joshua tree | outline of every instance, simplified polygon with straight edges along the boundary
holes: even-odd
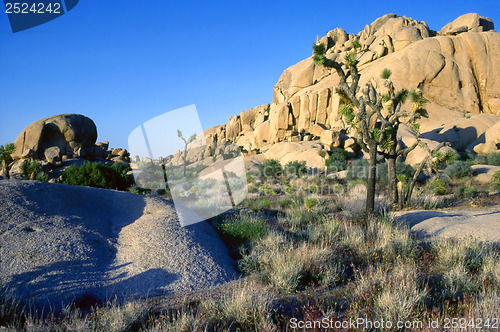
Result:
[[[9,172],[10,168],[10,164],[13,160],[11,156],[15,149],[15,147],[13,143],[9,143],[4,146],[0,146],[0,156],[2,175],[5,179],[9,179],[10,177]]]
[[[402,187],[402,183],[398,185],[398,181],[396,173],[396,162],[399,157],[405,156],[420,144],[423,145],[418,138],[419,125],[416,121],[423,116],[428,118],[428,113],[424,108],[427,102],[420,89],[414,89],[410,91],[403,89],[396,92],[393,83],[390,79],[392,72],[388,69],[384,69],[381,74],[381,78],[385,79],[384,85],[387,89],[387,93],[382,95],[375,93],[372,94],[373,98],[368,101],[369,106],[377,111],[378,119],[382,124],[381,130],[385,130],[385,137],[381,144],[381,151],[387,162],[388,166],[389,190],[389,195],[392,207],[401,207],[405,204],[404,199],[399,199],[400,195],[398,187]],[[397,135],[399,127],[402,122],[410,125],[417,135],[417,139],[412,146],[402,149],[397,145]],[[410,111],[402,110],[402,106],[406,101],[410,97],[412,104]],[[380,131],[375,135],[382,135]]]
[[[368,179],[367,187],[366,210],[365,215],[367,218],[374,213],[377,150],[381,136],[377,138],[371,126],[372,118],[376,115],[376,111],[368,108],[367,101],[368,92],[359,96],[358,91],[358,87],[360,76],[357,66],[361,46],[358,40],[354,40],[351,49],[344,59],[343,65],[336,61],[325,57],[326,49],[325,45],[317,41],[313,46],[313,58],[315,65],[322,65],[335,69],[340,79],[340,83],[336,88],[336,92],[341,98],[343,103],[340,107],[339,112],[345,120],[360,136],[359,143],[361,147],[369,156]],[[350,77],[350,82],[347,81]]]
[[[360,91],[359,86],[360,74],[357,66],[359,57],[364,52],[359,41],[355,39],[342,64],[325,56],[326,48],[324,44],[317,42],[313,45],[313,60],[316,65],[322,65],[335,69],[340,79],[340,83],[336,88],[336,92],[340,97],[342,101],[339,111],[343,118],[360,136],[359,143],[361,147],[368,155],[368,163],[369,161],[366,206],[366,218],[374,213],[377,151],[380,151],[388,161],[391,202],[396,204],[398,200],[396,169],[396,160],[398,156],[407,154],[418,145],[418,141],[410,148],[398,150],[397,142],[397,134],[402,118],[407,118],[406,122],[413,123],[422,116],[427,116],[427,111],[423,108],[426,102],[420,90],[409,91],[405,89],[396,92],[390,77],[392,73],[387,69],[383,70],[381,76],[385,81],[388,92],[383,95],[377,92],[371,83],[367,83],[364,89]],[[411,97],[413,104],[410,112],[400,109],[408,97]]]
[[[186,177],[186,166],[187,160],[186,162],[187,154],[187,149],[189,144],[193,142],[196,138],[196,133],[192,134],[187,141],[182,135],[182,132],[179,130],[177,130],[178,137],[183,140],[183,141],[185,144],[185,146],[183,158],[183,176]]]

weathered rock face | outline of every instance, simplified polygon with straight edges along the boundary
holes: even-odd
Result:
[[[338,28],[329,32],[319,40],[327,47],[326,57],[341,63],[352,46],[353,41],[357,39],[365,52],[358,60],[361,77],[360,90],[369,80],[380,93],[386,92],[380,74],[385,67],[392,71],[391,79],[397,89],[421,89],[425,98],[429,101],[426,107],[431,117],[421,123],[421,138],[432,147],[445,140],[450,142],[454,151],[474,151],[478,153],[497,151],[499,142],[497,130],[489,130],[500,118],[500,33],[495,32],[492,20],[473,13],[460,16],[437,32],[431,30],[424,21],[388,14],[379,18],[355,35]],[[334,90],[340,80],[335,70],[315,65],[310,57],[286,69],[274,87],[272,103],[256,107],[231,118],[227,124],[211,128],[205,132],[206,139],[218,142],[227,140],[242,146],[248,151],[258,148],[265,151],[272,145],[280,142],[319,141],[326,151],[338,147],[356,152],[359,147],[356,143],[356,134],[347,127],[339,113],[341,100]],[[407,159],[413,163],[420,161],[425,157],[424,151],[418,149]],[[403,145],[415,138],[414,133],[406,133],[401,142]]]
[[[20,158],[31,153],[38,159],[44,159],[46,150],[52,147],[57,147],[61,154],[70,153],[74,153],[78,148],[91,146],[96,142],[97,136],[97,129],[94,123],[90,118],[77,114],[63,114],[48,117],[33,123],[23,130],[14,142],[16,149],[13,155],[14,158]]]
[[[489,31],[494,29],[494,25],[491,19],[485,17],[481,17],[476,13],[468,13],[470,14],[465,14],[459,17],[453,21],[444,26],[439,32],[439,34],[444,35],[455,35],[464,32],[473,31],[478,32]]]

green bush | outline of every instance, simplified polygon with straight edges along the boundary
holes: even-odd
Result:
[[[326,165],[329,172],[336,172],[346,170],[348,166],[348,164],[347,160],[351,157],[349,153],[344,150],[340,149],[336,149],[331,152],[329,157],[325,162]]]
[[[283,171],[283,169],[279,161],[278,161],[274,159],[265,159],[263,163],[259,165],[259,172],[261,177],[278,177],[282,175]]]
[[[435,195],[444,195],[448,194],[448,189],[447,189],[449,185],[444,179],[433,179],[427,183],[427,185]]]
[[[285,166],[284,170],[285,174],[289,177],[300,177],[306,174],[308,169],[305,161],[289,161]]]
[[[37,174],[39,173],[41,169],[41,165],[36,161],[34,160],[30,161],[28,160],[24,160],[20,167],[21,169],[21,176],[26,179],[31,179],[31,180],[35,179]]]
[[[43,172],[41,172],[36,175],[36,180],[43,182],[47,182],[49,181],[49,177],[47,173]]]
[[[491,178],[491,182],[490,186],[495,189],[500,190],[500,169],[493,174]]]
[[[125,174],[131,169],[127,164],[121,166],[121,163],[117,163],[110,167],[99,163],[92,163],[86,161],[79,169],[76,165],[73,165],[64,170],[62,176],[62,183],[71,185],[86,186],[110,189],[125,190],[132,185],[132,181],[130,177]]]
[[[463,198],[472,198],[478,196],[480,193],[481,192],[477,189],[473,187],[460,186],[455,190],[455,194],[460,197]]]
[[[450,150],[443,154],[442,152],[438,151],[435,152],[434,155],[436,159],[433,164],[433,166],[439,169],[444,169],[450,164],[460,159],[460,156],[456,153]]]
[[[490,165],[500,166],[500,152],[493,152],[495,153],[491,153],[486,156],[487,163]]]
[[[271,201],[270,201],[267,199],[261,198],[263,199],[258,199],[251,204],[251,206],[252,210],[257,211],[270,209],[272,205]]]
[[[231,218],[225,221],[220,225],[220,229],[224,238],[229,242],[230,246],[235,247],[247,242],[259,239],[266,233],[267,227],[265,221],[259,218],[243,215],[239,215],[239,216]]]
[[[468,162],[464,161],[455,161],[450,164],[444,169],[444,173],[451,177],[452,178],[457,179],[472,175],[471,174],[471,166]]]

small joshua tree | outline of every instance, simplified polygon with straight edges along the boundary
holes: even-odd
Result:
[[[2,175],[5,179],[9,179],[10,177],[9,172],[10,168],[10,164],[13,160],[11,154],[15,151],[15,147],[13,143],[9,143],[4,146],[0,146],[0,156]]]
[[[361,92],[359,86],[360,74],[358,68],[359,57],[364,53],[358,40],[354,39],[352,43],[352,47],[346,55],[342,64],[325,56],[326,48],[324,44],[317,42],[313,45],[313,60],[316,65],[321,65],[335,69],[340,79],[336,92],[340,97],[342,101],[339,112],[348,125],[356,131],[360,137],[359,143],[361,147],[368,155],[368,176],[366,206],[365,216],[368,217],[373,214],[374,210],[376,178],[376,167],[377,155],[379,151],[388,160],[390,195],[391,202],[396,205],[398,201],[398,193],[396,173],[396,160],[399,156],[406,155],[419,144],[418,138],[414,145],[405,149],[398,149],[397,138],[397,133],[400,125],[404,119],[414,127],[418,129],[418,125],[414,122],[422,116],[429,116],[424,108],[426,101],[420,90],[416,89],[411,91],[404,89],[396,92],[390,77],[392,73],[387,68],[382,71],[381,76],[384,80],[387,93],[380,95],[369,81]],[[402,110],[402,106],[409,96],[412,101],[411,111]]]
[[[196,138],[196,133],[192,134],[187,140],[182,136],[182,132],[179,130],[177,130],[178,137],[185,143],[185,147],[183,157],[183,176],[186,177],[186,173],[187,155],[188,145],[193,142]]]

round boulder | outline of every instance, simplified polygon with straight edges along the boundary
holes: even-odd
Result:
[[[97,129],[95,123],[89,118],[83,115],[77,114],[62,114],[48,117],[34,122],[24,129],[16,139],[14,143],[16,148],[13,154],[14,159],[19,159],[29,151],[39,159],[44,159],[45,150],[54,147],[60,148],[61,154],[70,153],[74,153],[78,148],[93,146],[97,138]]]

